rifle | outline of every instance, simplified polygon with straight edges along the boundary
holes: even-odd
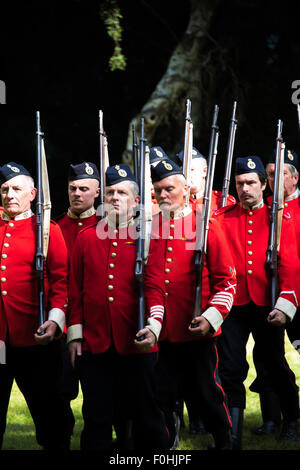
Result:
[[[221,207],[226,206],[227,199],[229,191],[232,162],[234,145],[237,122],[238,122],[235,116],[236,112],[236,106],[237,102],[234,101],[232,117],[231,119],[229,133],[228,143],[228,147],[226,161],[225,173],[224,175],[222,193],[222,200]]]
[[[282,127],[283,125],[280,119],[277,126],[276,149],[274,184],[273,196],[270,217],[269,237],[268,246],[266,253],[266,264],[269,270],[270,276],[271,304],[273,310],[277,297],[277,276],[278,254],[280,243],[280,239],[284,201],[284,185],[283,181],[284,163],[284,151],[285,145],[282,139]]]
[[[191,183],[190,179],[191,165],[192,154],[193,140],[193,124],[191,118],[191,101],[187,98],[186,106],[185,129],[184,149],[183,158],[183,173],[185,177],[188,188],[185,204],[189,204],[190,189]]]
[[[134,172],[136,179],[138,178],[139,170],[138,150],[138,147],[136,135],[136,126],[134,122],[132,125],[132,137],[133,141],[132,145],[133,151],[134,171]]]
[[[217,124],[218,113],[219,109],[217,105],[215,105],[213,117],[208,161],[208,167],[205,185],[203,207],[200,219],[200,225],[199,230],[197,227],[197,232],[195,250],[196,289],[193,315],[193,319],[202,314],[202,274],[204,265],[205,257],[207,253],[207,240],[209,225],[209,219],[211,202],[211,198],[217,151],[219,131]],[[196,327],[197,323],[192,322],[190,327]]]
[[[138,309],[138,332],[145,327],[145,311],[144,288],[144,268],[147,261],[150,241],[152,216],[151,199],[151,179],[150,172],[149,147],[145,148],[146,140],[144,134],[144,118],[141,118],[140,145],[140,159],[138,181],[140,197],[139,214],[137,228],[138,233],[135,268],[135,276],[137,281],[139,302]],[[145,337],[144,335],[138,338],[139,341],[143,340]]]
[[[100,147],[100,167],[99,165],[100,173],[100,202],[99,206],[100,210],[99,213],[100,219],[103,219],[105,215],[104,197],[105,181],[105,174],[106,170],[109,165],[107,138],[103,126],[103,113],[101,109],[99,112],[99,125]]]
[[[36,264],[36,269],[38,280],[38,291],[39,307],[38,305],[39,327],[45,322],[44,297],[45,295],[44,288],[44,262],[45,260],[43,250],[43,198],[42,175],[42,136],[45,135],[41,132],[40,119],[40,112],[36,111],[36,124],[37,146],[37,154],[36,158],[37,170],[37,189],[36,210],[37,232]],[[41,331],[40,335],[45,334],[45,331]]]

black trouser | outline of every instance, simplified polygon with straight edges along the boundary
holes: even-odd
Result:
[[[76,367],[81,384],[83,395],[83,406],[82,410],[84,421],[84,427],[81,437],[81,450],[110,450],[112,446],[112,426],[115,420],[121,422],[132,421],[132,434],[134,450],[152,451],[160,449],[164,450],[168,449],[168,433],[163,414],[159,408],[156,398],[154,367],[157,359],[157,353],[152,353],[129,355],[119,355],[112,345],[109,350],[101,354],[93,354],[86,352],[76,358]]]
[[[38,443],[46,449],[58,450],[68,448],[70,438],[70,434],[68,428],[68,421],[62,401],[60,397],[58,383],[59,385],[61,353],[59,341],[56,341],[46,346],[38,346],[14,348],[7,345],[6,352],[6,364],[0,364],[0,441],[2,440],[6,426],[6,418],[13,381],[15,380],[26,401],[36,428],[36,436]]]
[[[267,321],[267,317],[270,311],[270,307],[260,307],[252,303],[241,306],[234,306],[222,326],[222,334],[219,339],[220,366],[219,370],[223,386],[227,395],[230,409],[231,407],[246,408],[246,393],[243,383],[247,377],[249,366],[247,360],[246,345],[251,332],[254,340],[253,358],[254,364],[259,374],[255,383],[251,386],[251,390],[260,393],[273,390],[278,394],[284,419],[291,420],[298,419],[299,405],[298,388],[295,381],[295,376],[285,359],[284,346],[284,328],[271,325]]]
[[[159,403],[164,412],[170,433],[170,442],[174,440],[175,434],[173,414],[176,408],[176,401],[181,392],[181,385],[184,377],[189,375],[189,381],[190,387],[193,387],[193,394],[198,397],[199,408],[202,419],[207,430],[213,433],[217,430],[230,428],[231,424],[225,396],[219,377],[218,370],[218,354],[215,338],[179,343],[172,343],[164,341],[159,343],[159,358],[156,369],[158,381],[158,391]]]

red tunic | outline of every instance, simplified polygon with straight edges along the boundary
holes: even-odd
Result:
[[[105,219],[96,224],[81,231],[76,240],[72,254],[69,289],[70,309],[67,322],[68,332],[76,325],[83,325],[83,350],[89,350],[93,353],[103,353],[109,348],[112,338],[117,351],[121,354],[140,354],[134,343],[138,324],[138,298],[137,283],[135,278],[136,242],[135,225],[117,229],[109,227]],[[162,243],[158,240],[151,240],[148,260],[145,270],[145,292],[146,312],[158,321],[162,323],[164,300]],[[156,346],[148,352],[158,351]]]
[[[215,216],[221,225],[228,242],[231,248],[235,266],[237,271],[237,294],[234,301],[234,305],[243,305],[252,301],[259,306],[270,306],[270,289],[268,272],[266,266],[266,252],[268,245],[270,214],[270,209],[264,204],[261,208],[254,210],[245,210],[238,204],[223,208],[216,212]],[[295,275],[296,264],[290,261],[297,259],[295,238],[292,225],[287,217],[283,216],[278,269],[279,289],[279,296],[289,309],[294,310],[297,304],[297,298],[295,292]]]
[[[221,206],[222,202],[222,192],[217,190],[212,190],[210,213],[212,217],[214,215],[212,214],[223,206]],[[203,197],[199,198],[196,198],[190,197],[189,202],[192,205],[198,205],[200,211],[203,204]],[[226,203],[226,206],[228,206],[236,203],[236,199],[231,195],[228,195]]]
[[[196,279],[195,262],[196,212],[192,211],[189,215],[176,219],[168,219],[159,214],[153,218],[153,230],[156,235],[162,238],[164,247],[164,278],[166,293],[166,309],[162,332],[159,340],[167,340],[171,342],[178,342],[200,340],[188,330],[193,315]],[[203,271],[202,308],[203,314],[211,323],[211,319],[206,313],[207,308],[217,321],[212,322],[216,325],[214,336],[221,332],[220,325],[229,312],[234,298],[236,287],[235,271],[229,247],[224,241],[219,224],[212,220],[209,225],[208,238],[208,249]]]
[[[84,228],[90,225],[96,224],[99,219],[95,214],[88,217],[82,218],[72,218],[66,213],[56,219],[56,221],[60,227],[62,231],[69,252],[71,250],[75,242],[78,233]]]
[[[36,244],[36,216],[19,220],[0,220],[1,274],[0,339],[5,340],[8,329],[10,345],[18,347],[37,345],[34,336],[38,327],[38,286],[35,266]],[[67,304],[67,249],[60,228],[56,223],[51,221],[48,253],[45,265],[45,301],[46,317],[50,309],[59,309],[56,313],[63,319]]]
[[[298,258],[297,279],[300,279],[300,198],[299,196],[289,201],[285,201],[284,206],[284,213],[286,218],[291,219],[295,233],[297,248],[298,254]],[[298,302],[300,298],[300,282],[296,282],[296,291]],[[272,201],[272,195],[267,198],[268,205],[271,207]]]

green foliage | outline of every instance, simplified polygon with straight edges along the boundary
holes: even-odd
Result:
[[[121,70],[126,70],[126,59],[124,55],[120,44],[122,39],[122,35],[123,29],[120,22],[123,18],[119,7],[116,0],[107,0],[102,6],[100,10],[100,16],[105,25],[108,36],[113,40],[114,44],[114,50],[113,54],[109,60],[110,71]]]

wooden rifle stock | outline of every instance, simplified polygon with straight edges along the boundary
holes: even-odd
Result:
[[[219,108],[215,104],[212,126],[210,145],[209,151],[207,176],[206,178],[204,196],[204,201],[200,221],[200,226],[198,229],[198,222],[196,225],[196,235],[195,258],[196,282],[195,298],[194,305],[193,318],[202,315],[202,275],[205,258],[207,251],[207,238],[209,225],[209,221],[211,202],[211,198],[215,167],[215,163],[217,152],[219,129],[217,125],[218,112]],[[198,323],[192,322],[190,327],[196,327]]]
[[[222,194],[222,199],[221,208],[226,206],[227,199],[229,192],[230,181],[232,164],[233,152],[235,139],[236,127],[237,129],[236,108],[237,103],[235,100],[233,107],[233,111],[231,120],[230,125],[228,143],[228,148],[227,152],[225,172],[223,181]]]

